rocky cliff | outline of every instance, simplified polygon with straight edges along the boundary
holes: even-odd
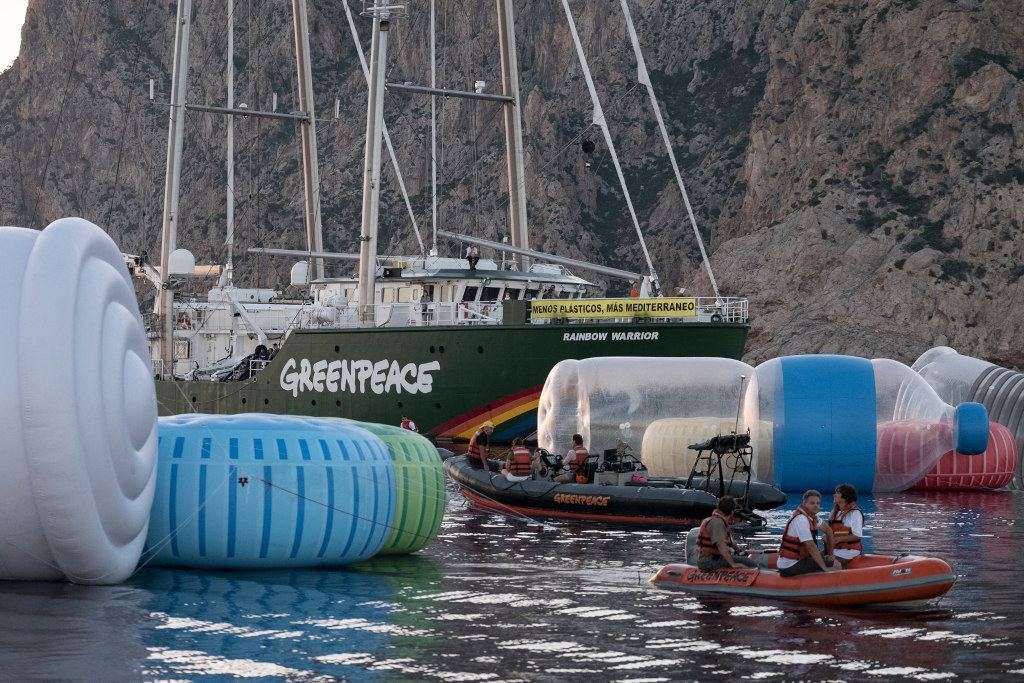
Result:
[[[939,343],[1007,366],[1024,367],[1024,255],[1020,249],[1024,202],[1022,78],[1024,70],[1024,8],[1018,0],[747,0],[631,0],[630,5],[695,214],[723,294],[750,297],[752,328],[746,359],[753,364],[784,353],[831,352],[911,361]],[[81,215],[104,227],[127,252],[159,251],[175,2],[147,9],[126,0],[92,3],[31,0],[19,59],[0,78],[0,224],[40,227],[61,216]],[[592,106],[559,1],[515,1],[528,170],[528,208],[533,248],[632,269],[647,270],[605,143],[591,123]],[[635,66],[619,3],[614,0],[570,2],[649,249],[665,291],[710,294],[710,285],[644,89],[636,85]],[[356,49],[368,52],[369,23],[353,5],[362,45],[352,43],[342,3],[309,0],[326,247],[340,252],[357,250],[366,92]],[[301,248],[304,238],[298,132],[294,125],[249,117],[236,123],[236,267],[241,279],[256,286],[284,286],[290,262],[245,253],[249,246]],[[500,112],[491,104],[452,99],[440,101],[440,227],[497,239],[508,230]],[[297,110],[290,4],[281,0],[235,3],[236,100],[256,109]],[[225,258],[224,116],[188,114],[179,243],[215,263]],[[501,88],[492,3],[438,3],[438,85],[467,90],[478,79],[492,92]],[[391,92],[385,111],[420,231],[430,247],[429,99]],[[195,3],[188,94],[190,103],[225,105],[225,0]],[[426,3],[412,3],[408,17],[393,22],[388,80],[429,84]],[[385,178],[381,250],[397,254],[419,248],[390,169]],[[626,283],[599,281],[611,293],[622,293]],[[440,252],[455,255],[458,245],[440,241]],[[585,139],[597,145],[589,156],[579,148]]]

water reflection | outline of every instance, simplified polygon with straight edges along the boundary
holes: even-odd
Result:
[[[124,586],[105,588],[33,583],[0,583],[0,678],[15,680],[200,680],[391,681],[619,680],[636,681],[772,680],[1001,679],[1024,672],[1019,588],[1024,537],[1016,520],[1024,516],[1024,493],[920,493],[865,496],[859,503],[865,511],[874,551],[932,554],[948,558],[960,580],[944,599],[925,608],[907,611],[821,608],[719,595],[694,595],[652,587],[647,580],[663,562],[681,559],[683,533],[671,530],[645,531],[565,525],[554,531],[542,524],[475,513],[453,495],[438,539],[419,555],[378,557],[340,571],[220,572],[145,569]],[[769,529],[745,539],[751,545],[773,546],[795,503],[771,513]]]

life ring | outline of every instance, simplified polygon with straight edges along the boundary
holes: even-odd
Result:
[[[460,320],[465,320],[469,318],[468,309],[468,303],[464,302],[459,302],[457,305],[457,318]]]
[[[178,323],[178,327],[183,330],[192,330],[192,322],[188,313],[183,313],[179,316]]]
[[[722,322],[723,320],[722,316],[718,313],[714,313],[710,318],[711,322],[718,323]]]

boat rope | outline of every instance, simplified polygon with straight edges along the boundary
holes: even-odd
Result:
[[[637,233],[639,242],[650,272],[651,283],[656,294],[660,289],[660,283],[640,227],[638,218],[616,153],[614,149],[614,143],[604,115],[583,48],[577,31],[576,24],[568,4],[568,0],[562,0],[562,4],[574,42],[576,50],[594,106],[593,113],[593,123],[600,127],[609,151],[610,156],[620,182],[628,209]]]
[[[643,56],[633,21],[628,7],[627,0],[620,0],[626,21],[631,42],[637,59],[638,69],[638,81],[646,87],[657,119],[662,138],[688,214],[716,300],[721,307],[724,303],[721,297],[697,223],[677,163],[672,146]]]
[[[323,502],[277,485],[258,476],[251,475],[237,466],[230,466],[230,476],[226,478],[217,486],[211,490],[206,499],[200,504],[167,534],[152,545],[148,546],[132,576],[136,574],[152,561],[172,540],[178,533],[182,529],[188,524],[208,505],[208,501],[213,498],[215,494],[229,485],[235,485],[244,486],[250,482],[261,482],[268,488],[276,489],[300,499],[361,521],[393,531],[400,528],[392,524],[385,524],[377,520],[329,505]],[[431,540],[432,536],[403,529],[403,534],[422,539]],[[367,477],[366,482],[372,481]]]
[[[64,568],[58,565],[46,558],[31,552],[25,547],[21,545],[12,538],[7,538],[5,541],[6,545],[18,550],[26,556],[35,560],[41,564],[49,567],[59,574],[62,574],[74,583],[80,583],[84,584],[101,582],[101,580],[119,570],[116,568],[103,574],[91,577],[86,577],[67,572]]]
[[[386,123],[382,127],[382,134],[392,165],[399,188],[410,217],[411,224],[420,249],[421,254],[427,254],[415,215],[404,181]],[[342,6],[344,10],[356,53],[367,85],[370,83],[370,72],[353,16],[348,2],[343,2]]]
[[[471,489],[475,495],[488,501],[487,511],[495,514],[499,514],[506,517],[534,525],[544,531],[561,531],[561,527],[534,518],[483,493],[474,489]],[[461,491],[468,488],[450,475],[448,477]]]
[[[114,173],[113,188],[110,194],[106,216],[103,227],[109,235],[111,215],[115,205],[123,209],[123,204],[116,202],[119,183],[121,166],[129,122],[131,118],[133,99],[131,95],[137,85],[136,80],[142,52],[142,31],[135,30],[136,37],[134,49],[134,58],[132,62],[131,74],[128,80],[128,86],[125,98],[124,112],[118,144],[117,156]]]
[[[178,533],[182,529],[194,519],[207,505],[209,500],[217,493],[226,487],[234,479],[226,477],[221,483],[213,488],[207,495],[205,500],[201,503],[177,525],[163,537],[150,546],[147,538],[147,547],[132,575],[133,576],[143,569],[147,565],[169,544]],[[233,473],[237,473],[237,467],[232,466]]]
[[[249,480],[265,484],[267,488],[276,489],[300,499],[345,515],[354,519],[367,522],[376,526],[384,527],[390,531],[401,530],[401,528],[393,524],[385,524],[375,519],[367,517],[329,505],[328,504],[275,484],[259,477],[248,477]],[[433,537],[428,534],[422,534],[407,530],[403,532],[417,538],[429,540]]]

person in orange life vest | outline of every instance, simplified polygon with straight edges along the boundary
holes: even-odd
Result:
[[[575,481],[576,472],[579,466],[585,462],[589,455],[588,451],[583,445],[583,437],[577,433],[572,436],[572,446],[562,458],[561,462],[562,466],[566,471],[553,478],[554,482],[567,483],[565,482]]]
[[[745,556],[744,551],[735,544],[729,533],[728,524],[736,506],[735,500],[732,496],[726,495],[719,498],[712,516],[703,520],[700,526],[697,539],[698,556],[697,567],[702,571],[709,571],[727,568],[758,567],[757,563],[752,559]]]
[[[781,576],[788,577],[820,571],[833,571],[842,568],[831,556],[823,556],[817,545],[817,532],[826,525],[819,522],[817,516],[820,508],[821,494],[815,490],[808,490],[803,494],[802,504],[798,507],[784,527],[777,563],[777,567]]]
[[[467,452],[468,461],[471,466],[478,468],[496,472],[501,472],[502,463],[498,461],[489,459],[489,440],[490,436],[493,432],[494,424],[489,420],[483,423],[470,440]]]
[[[858,495],[855,488],[848,484],[841,484],[836,487],[834,495],[834,505],[825,528],[825,536],[826,552],[833,554],[845,569],[850,560],[863,552],[862,540],[863,536],[864,517],[862,512],[855,503]]]
[[[639,292],[637,288],[636,283],[631,283],[631,286],[630,297],[635,298],[639,297]]]
[[[415,432],[418,432],[418,428],[414,422],[405,416],[403,414],[400,424],[401,428]]]
[[[510,481],[522,481],[531,478],[531,455],[529,450],[524,444],[522,437],[515,437],[512,442],[510,451],[507,457],[505,465],[502,469],[502,474]]]

